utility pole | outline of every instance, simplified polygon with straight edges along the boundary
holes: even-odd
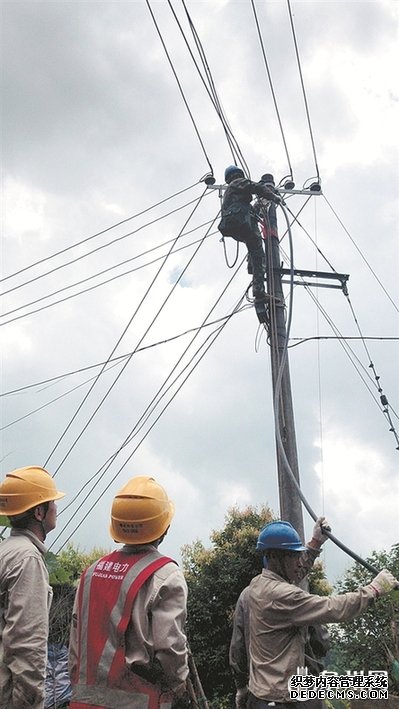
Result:
[[[263,220],[266,256],[266,273],[268,304],[255,303],[255,309],[259,322],[266,324],[270,341],[273,394],[273,403],[275,404],[277,386],[279,391],[278,400],[278,421],[276,421],[276,448],[280,510],[281,518],[291,523],[304,541],[304,530],[301,498],[298,489],[300,481],[288,357],[286,352],[287,334],[285,315],[284,295],[282,285],[288,281],[283,281],[283,276],[291,275],[290,283],[310,287],[316,284],[318,288],[338,288],[346,292],[346,285],[349,275],[335,272],[320,272],[313,270],[284,269],[281,265],[276,210],[276,205],[272,202],[268,208],[267,218]],[[312,183],[309,188],[295,189],[294,183],[290,180],[285,183],[284,187],[277,190],[282,197],[286,194],[309,196],[322,195],[319,182]],[[218,190],[220,196],[227,186],[221,184],[217,185],[206,176],[204,180],[210,190]],[[262,175],[261,182],[266,186],[275,187],[273,175]],[[297,488],[287,467],[286,460],[298,486]],[[280,365],[284,357],[283,371],[280,376]],[[301,279],[292,282],[292,275]],[[313,278],[318,278],[317,284],[311,282]],[[278,442],[281,437],[283,453]],[[339,281],[339,285],[331,283],[335,280]]]
[[[276,205],[272,202],[268,211],[268,224],[265,225],[266,273],[268,301],[268,331],[270,340],[273,395],[273,402],[275,402],[277,380],[279,375],[281,361],[286,347],[287,334],[285,318],[285,310],[280,263],[280,254],[277,225]],[[282,374],[279,397],[278,425],[284,450],[288,461],[296,480],[300,484],[296,439],[288,357],[286,355]],[[276,438],[276,447],[280,512],[282,519],[290,522],[298,532],[302,540],[304,540],[304,527],[301,501],[296,487],[288,471]],[[265,175],[261,180],[274,187],[274,180],[272,175]]]

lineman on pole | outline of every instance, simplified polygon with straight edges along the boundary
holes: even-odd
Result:
[[[166,491],[152,477],[140,476],[128,481],[115,497],[112,504],[110,534],[115,541],[123,543],[122,547],[91,565],[82,575],[76,596],[70,640],[69,661],[72,686],[71,709],[143,709],[169,709],[175,701],[184,706],[188,673],[187,643],[184,628],[186,616],[187,586],[181,571],[173,560],[160,554],[157,548],[167,533],[174,514],[174,505],[168,498]]]
[[[0,485],[0,512],[9,518],[12,529],[9,537],[0,543],[0,707],[6,709],[43,709],[44,705],[49,613],[52,596],[48,572],[44,559],[46,551],[44,543],[47,533],[55,529],[57,512],[55,501],[64,497],[64,493],[58,491],[50,474],[41,467],[31,466],[9,472]]]
[[[225,169],[225,181],[228,185],[224,195],[221,214],[221,220],[218,227],[223,236],[229,236],[240,242],[244,242],[247,246],[249,258],[248,263],[249,272],[253,272],[253,296],[257,302],[265,299],[264,275],[265,271],[265,257],[262,240],[257,224],[257,217],[250,207],[253,194],[275,202],[280,202],[280,197],[262,182],[254,182],[246,178],[242,170],[234,164]]]

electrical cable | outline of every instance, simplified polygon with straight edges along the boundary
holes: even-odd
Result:
[[[196,62],[180,24],[173,10],[172,10],[195,65],[209,95],[224,129],[225,135],[232,154],[234,164],[239,163],[248,176],[250,173],[248,165],[243,155],[237,140],[234,135],[229,125],[216,90],[215,84],[212,75],[206,56],[204,49],[195,26],[186,6],[185,0],[181,0],[183,5],[196,47],[202,63],[207,79],[209,83],[210,91],[208,89]]]
[[[302,91],[304,102],[311,142],[316,172],[316,177],[319,184],[320,182],[320,175],[317,160],[314,137],[310,119],[310,114],[306,95],[304,82],[301,65],[298,46],[294,24],[293,19],[290,0],[287,0],[287,3],[289,15],[295,50]]]
[[[293,171],[288,151],[288,149],[281,118],[274,89],[270,70],[263,41],[254,0],[251,0],[251,3],[259,40],[270,88],[276,112],[285,151],[288,165],[289,173],[286,177],[293,178]]]
[[[185,35],[183,29],[170,0],[168,0],[168,4],[180,31],[185,42],[193,62],[201,79],[207,93],[218,115],[225,133],[225,136],[232,154],[233,161],[235,162],[236,158],[234,151],[234,146],[225,123],[226,122],[220,102],[215,89],[211,75],[207,71],[207,67],[205,67],[205,71],[212,89],[212,92],[209,88],[203,76]],[[190,18],[183,0],[182,1],[190,23]]]
[[[210,170],[213,176],[213,169],[208,156],[202,139],[192,113],[185,96],[180,82],[166,46],[150,4],[149,0],[145,0],[156,29],[170,66],[178,86],[182,98],[192,123],[199,142]]]
[[[18,275],[40,264],[64,253],[93,239],[138,217],[187,191],[198,185],[198,182],[197,182],[185,188],[147,208],[96,233],[64,248],[27,266],[19,270],[0,279],[0,283]]]
[[[314,246],[317,251],[327,264],[330,268],[332,272],[336,274],[337,272],[323,252],[321,250],[318,245],[298,219],[299,211],[298,215],[294,215],[292,211],[285,204],[285,209],[290,213],[293,218],[293,221],[290,226],[295,222],[297,223],[308,237],[311,242]],[[305,207],[308,202],[312,197],[308,197],[304,206]],[[288,233],[286,231],[284,235]]]
[[[287,348],[291,349],[305,343],[309,341],[320,340],[361,340],[384,341],[399,341],[399,337],[371,336],[365,336],[361,337],[353,336],[327,336],[321,335],[323,336],[315,336],[302,338],[296,337],[291,337],[290,340],[291,342],[296,341],[295,344],[290,344]]]
[[[367,259],[366,258],[346,227],[334,209],[329,201],[323,193],[323,196],[330,209],[345,232],[365,263],[380,286],[384,292],[397,312],[399,312],[399,308],[394,301],[386,289],[380,278],[378,276]]]
[[[73,375],[78,374],[91,369],[97,368],[108,363],[118,362],[129,357],[132,353],[130,352],[110,359],[105,362],[97,363],[68,372],[37,382],[4,392],[0,392],[0,398],[24,392],[25,391],[46,384],[53,386],[59,381]],[[228,316],[224,316],[209,323],[186,330],[181,333],[145,346],[137,349],[136,352],[137,353],[174,341],[201,328],[216,324],[223,321]],[[82,383],[88,383],[91,379],[91,378]],[[41,391],[49,387],[43,387]]]
[[[134,312],[108,357],[107,362],[113,355],[141,307],[158,277],[180,236],[178,235],[169,250],[169,251],[158,270]],[[54,475],[56,474],[100,408],[123,372],[129,363],[134,353],[134,350],[132,355],[128,358],[118,375],[92,414],[55,471]],[[45,462],[43,467],[46,467],[48,462],[64,437],[102,374],[106,365],[104,365],[67,426],[50,453]],[[140,345],[176,287],[188,266],[198,251],[202,244],[200,243],[194,253],[190,258],[188,263],[178,278],[149,326],[139,341],[136,347]],[[206,190],[203,193],[199,198],[196,205],[182,228],[182,232],[193,215],[202,200]]]
[[[5,425],[0,428],[0,432],[31,416],[72,393],[96,378],[94,376],[84,381],[35,409]],[[224,316],[216,320],[190,329],[171,337],[155,343],[136,349],[135,354],[176,340],[193,332],[201,331],[201,328],[208,327],[224,321],[228,316]],[[104,363],[100,363],[56,377],[44,382],[53,381],[53,384],[61,379],[85,370],[101,366]],[[129,357],[131,353],[112,358],[108,361],[109,366],[103,371],[108,371],[119,364],[121,360]],[[5,397],[6,395],[38,386],[38,384],[32,384],[12,392],[6,392],[0,395]],[[243,308],[236,312],[242,312]],[[43,384],[43,382],[38,383]]]
[[[111,277],[101,282],[41,307],[35,309],[16,317],[11,318],[3,323],[0,323],[0,327],[5,326],[13,322],[37,313],[54,306],[99,288],[125,276],[147,267],[164,258],[165,254],[134,268],[133,268]],[[174,238],[142,253],[138,255],[134,256],[74,283],[70,284],[48,294],[3,313],[0,317],[5,317],[25,308],[29,307],[68,290],[83,284],[100,276],[125,264],[138,259],[144,255],[174,241]],[[201,238],[174,250],[174,254],[186,249],[200,242]],[[187,233],[180,236],[183,236],[216,221],[212,219]],[[217,233],[216,231],[207,235],[207,238]]]
[[[32,283],[61,269],[72,264],[74,264],[89,256],[130,236],[137,233],[143,229],[154,224],[171,215],[197,202],[198,198],[196,198],[175,209],[170,211],[163,215],[149,222],[126,234],[120,236],[105,244],[101,245],[82,255],[49,270],[31,279],[9,289],[0,294],[2,296],[10,293]],[[205,192],[200,198],[204,197]]]

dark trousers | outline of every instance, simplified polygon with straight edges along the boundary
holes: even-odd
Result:
[[[242,230],[239,238],[232,236],[235,240],[240,241],[246,244],[252,267],[253,279],[253,296],[256,297],[261,296],[265,294],[264,278],[265,272],[264,266],[265,258],[265,254],[263,246],[263,241],[259,231],[255,223],[252,229],[248,228]]]

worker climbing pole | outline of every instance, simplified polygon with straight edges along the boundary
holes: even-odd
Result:
[[[280,199],[276,191],[269,185],[265,185],[262,181],[254,182],[246,178],[242,170],[234,164],[225,169],[225,180],[227,187],[223,198],[221,212],[221,220],[218,227],[223,237],[230,236],[238,242],[246,243],[248,251],[248,271],[253,274],[252,291],[255,307],[259,318],[263,323],[265,319],[265,307],[266,297],[264,284],[265,268],[265,257],[262,240],[257,223],[258,219],[251,205],[252,196],[256,195],[266,201],[279,203]]]

